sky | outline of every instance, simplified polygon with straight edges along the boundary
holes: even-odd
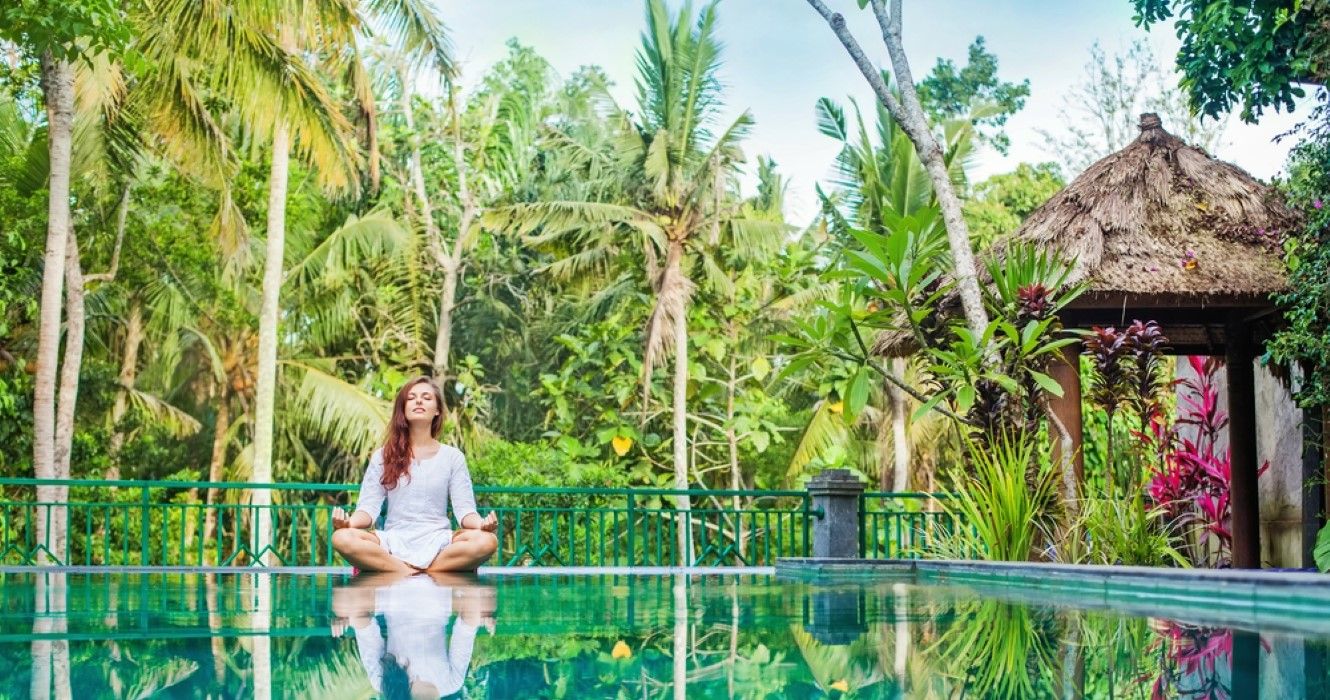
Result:
[[[1139,37],[1148,40],[1166,71],[1171,71],[1178,44],[1171,25],[1158,25],[1148,33],[1133,26],[1131,0],[915,0],[904,3],[903,32],[905,47],[916,81],[925,76],[940,57],[964,66],[969,44],[981,34],[999,61],[999,78],[1009,81],[1029,80],[1031,93],[1024,109],[1007,122],[1011,150],[1006,157],[988,148],[979,154],[973,172],[975,180],[1013,169],[1018,163],[1057,160],[1038,130],[1059,133],[1068,93],[1083,79],[1091,45],[1097,40],[1111,56]],[[813,185],[829,178],[838,144],[815,130],[814,104],[825,95],[845,104],[852,97],[865,107],[873,104],[872,92],[824,20],[803,0],[721,0],[718,33],[724,44],[721,78],[726,87],[726,124],[747,108],[757,122],[744,146],[750,160],[744,186],[752,190],[756,155],[769,155],[790,179],[786,211],[792,223],[807,224],[818,210]],[[615,83],[612,92],[621,106],[634,106],[634,59],[645,20],[642,0],[433,0],[449,27],[466,84],[473,84],[486,69],[506,54],[505,42],[512,37],[533,48],[564,78],[583,65],[599,64]],[[1292,138],[1276,144],[1273,138],[1291,128],[1308,109],[1304,104],[1295,115],[1267,112],[1256,126],[1232,118],[1214,154],[1265,180],[1282,171]],[[858,10],[855,0],[825,0],[831,8],[845,14],[861,45],[880,66],[888,63],[872,13]]]

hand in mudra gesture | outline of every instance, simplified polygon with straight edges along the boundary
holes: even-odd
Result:
[[[494,532],[497,528],[497,516],[492,510],[488,515],[483,518],[477,529],[478,529],[488,532]]]
[[[332,512],[332,521],[334,530],[346,528],[350,526],[350,516],[342,507],[335,507]]]

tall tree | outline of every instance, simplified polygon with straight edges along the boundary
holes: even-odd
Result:
[[[280,294],[283,281],[287,192],[292,145],[300,145],[299,153],[311,161],[318,174],[331,189],[352,190],[357,182],[354,153],[349,142],[350,127],[317,79],[309,81],[306,93],[281,100],[269,122],[271,129],[266,244],[259,325],[252,481],[259,483],[272,482],[273,438]],[[299,9],[271,19],[267,32],[278,40],[269,49],[303,72],[313,72],[305,57],[325,60],[329,69],[342,68],[359,96],[369,94],[360,44],[367,30],[356,11],[347,5],[326,0],[300,0]],[[452,68],[442,24],[424,2],[385,2],[371,0],[362,7],[392,32],[391,38],[437,62],[440,69]],[[258,551],[266,548],[271,538],[269,519],[261,518],[256,534]],[[272,495],[263,489],[254,493],[256,507],[270,504]],[[362,108],[372,114],[373,106],[363,99]]]
[[[40,62],[42,91],[47,114],[48,172],[48,205],[47,232],[44,256],[33,407],[34,413],[33,459],[34,473],[39,478],[66,478],[57,459],[56,428],[56,385],[62,303],[68,243],[72,229],[71,194],[72,149],[75,110],[74,61],[122,46],[128,38],[123,10],[110,0],[82,0],[54,4],[25,0],[0,8],[0,38],[9,40]],[[58,555],[64,554],[65,510],[55,508],[50,519],[38,518],[37,541]],[[38,500],[47,503],[64,499],[64,489],[45,486],[38,488]],[[44,562],[49,552],[38,549],[38,560]]]
[[[722,106],[719,72],[721,47],[716,35],[716,3],[708,3],[695,16],[689,3],[672,17],[662,0],[646,1],[646,27],[637,57],[638,114],[633,122],[623,113],[616,201],[558,201],[518,205],[492,213],[490,224],[524,233],[540,230],[542,240],[571,236],[585,241],[574,254],[582,262],[600,255],[615,242],[606,240],[604,234],[632,234],[643,257],[653,296],[653,308],[647,324],[643,384],[645,394],[653,371],[665,355],[673,353],[672,422],[674,486],[682,491],[689,485],[688,416],[688,309],[695,284],[688,274],[694,255],[718,241],[721,228],[733,227],[736,241],[754,241],[754,232],[771,228],[775,223],[743,219],[728,192],[734,167],[743,157],[738,145],[753,121],[746,111],[717,134],[712,131]],[[690,559],[687,526],[679,528],[680,556]],[[675,498],[680,511],[691,509],[689,496],[681,494]]]
[[[943,149],[934,134],[922,106],[902,41],[903,12],[901,0],[891,0],[889,11],[886,0],[860,0],[860,6],[870,5],[889,55],[895,82],[900,87],[899,98],[890,88],[884,73],[874,66],[847,26],[844,16],[831,10],[823,0],[808,0],[809,4],[823,17],[842,44],[882,104],[909,137],[927,171],[944,220],[957,288],[969,331],[977,338],[984,337],[989,321],[979,286],[969,232],[958,193],[952,182]]]

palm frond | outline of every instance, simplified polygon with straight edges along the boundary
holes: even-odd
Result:
[[[840,411],[834,407],[837,405],[825,399],[818,403],[803,432],[787,467],[787,479],[793,484],[812,461],[822,455],[833,445],[846,443],[849,438],[849,429]]]
[[[427,0],[368,0],[366,4],[373,17],[399,44],[406,57],[414,64],[429,62],[440,75],[451,79],[456,72],[452,46],[444,23]]]
[[[298,387],[295,398],[307,426],[325,438],[353,453],[366,453],[380,440],[386,427],[391,408],[388,402],[371,395],[361,388],[331,374],[324,361],[312,359],[298,360],[282,360],[280,364],[298,374]]]
[[[483,224],[489,228],[528,237],[531,244],[540,245],[571,233],[613,226],[620,226],[637,231],[655,240],[661,240],[664,234],[661,228],[648,213],[628,206],[595,202],[563,201],[548,201],[495,208],[487,211],[482,218]]]
[[[309,284],[320,278],[337,278],[364,265],[367,261],[395,254],[405,246],[408,236],[407,229],[386,209],[376,209],[362,217],[350,216],[344,224],[331,233],[288,270],[287,279],[302,284]]]
[[[195,434],[200,430],[202,424],[183,410],[154,395],[131,386],[121,386],[128,397],[132,408],[156,424],[164,428],[175,437],[182,438]]]

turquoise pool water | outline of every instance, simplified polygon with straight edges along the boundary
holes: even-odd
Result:
[[[340,575],[176,574],[137,575],[0,573],[0,697],[332,698],[409,697],[533,698],[1330,698],[1330,610],[1320,615],[1299,612],[1247,621],[1205,609],[1178,608],[1167,615],[1118,612],[1060,597],[1055,601],[1014,589],[893,582],[824,585],[780,580],[771,575],[540,575],[511,573],[465,577],[355,578]]]

